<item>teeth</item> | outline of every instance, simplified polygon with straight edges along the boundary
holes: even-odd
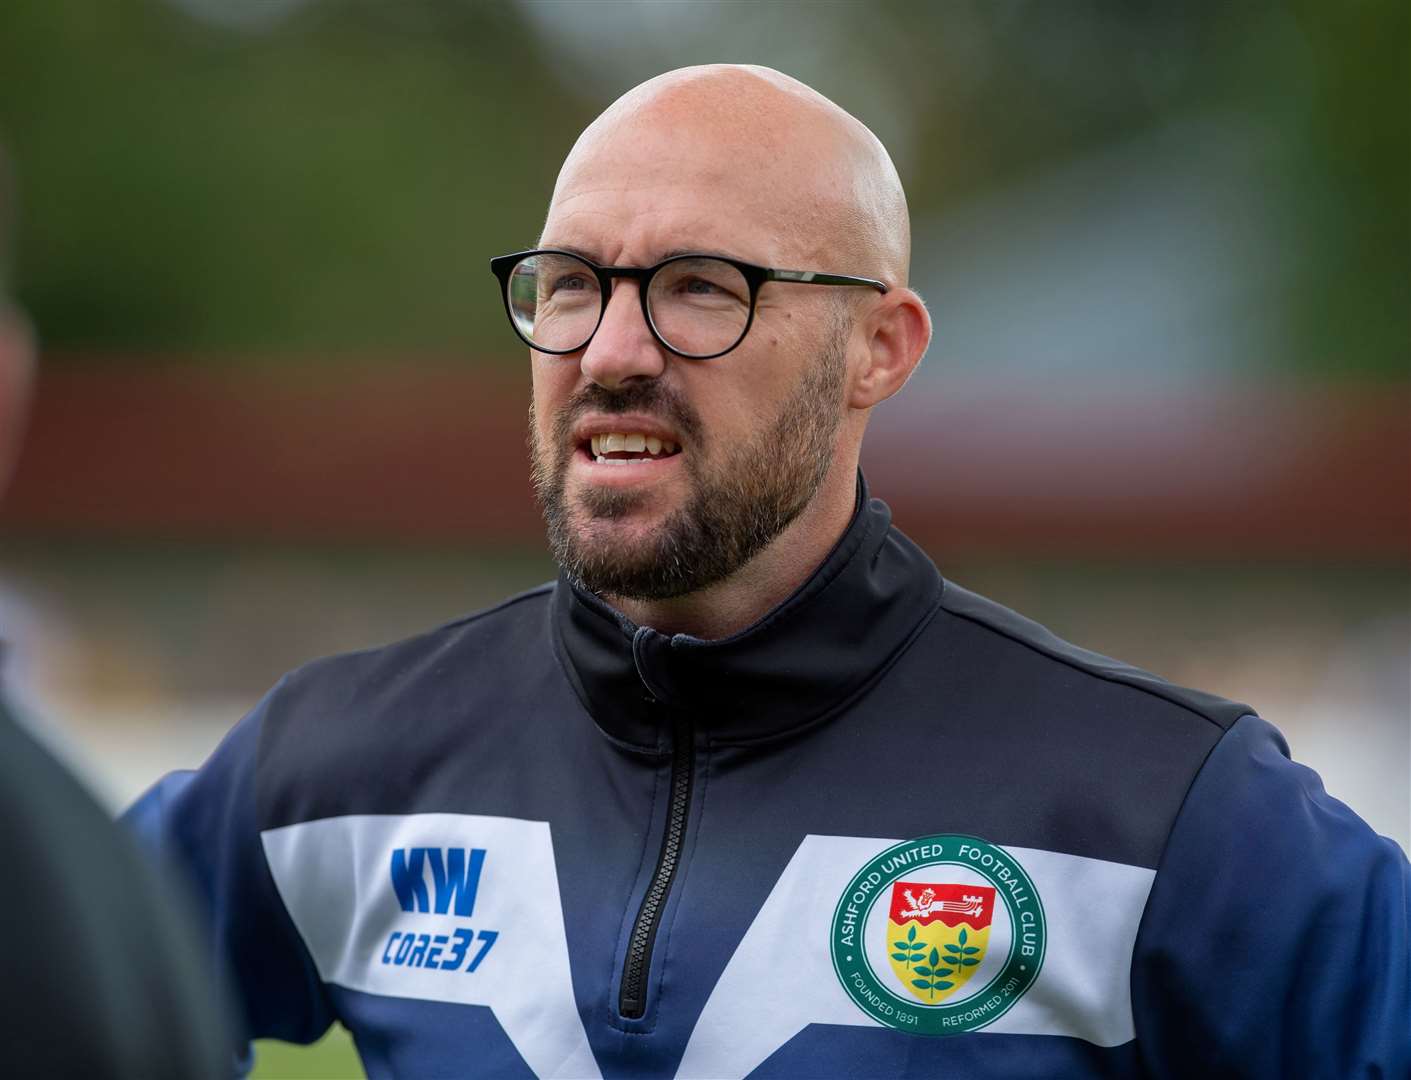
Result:
[[[655,457],[664,453],[673,455],[679,447],[675,442],[639,433],[610,432],[597,434],[590,436],[591,454],[598,463],[619,462],[623,459],[612,459],[604,456],[614,452],[639,453],[646,452]]]

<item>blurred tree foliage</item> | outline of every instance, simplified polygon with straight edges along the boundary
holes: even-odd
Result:
[[[595,108],[555,83],[509,8],[500,5],[315,3],[263,32],[206,25],[162,1],[112,0],[96,3],[7,4],[0,18],[0,131],[18,165],[22,205],[16,290],[50,348],[239,353],[455,348],[502,314],[486,264],[488,256],[533,240],[564,149]]]
[[[612,96],[586,85],[541,42],[521,3],[456,0],[282,0],[288,17],[237,27],[192,15],[221,9],[209,0],[55,0],[0,9],[0,136],[17,162],[23,207],[15,288],[52,350],[196,354],[213,357],[419,353],[424,356],[513,353],[484,260],[534,239],[558,164],[579,128]],[[1268,185],[1301,225],[1295,244],[1303,270],[1284,313],[1301,346],[1276,361],[1288,371],[1404,375],[1411,334],[1411,148],[1405,78],[1411,47],[1411,7],[1399,0],[1347,4],[1129,5],[1101,1],[809,4],[807,18],[835,20],[848,50],[896,73],[914,152],[905,173],[914,213],[936,213],[954,201],[1206,108],[1252,114],[1289,149]]]

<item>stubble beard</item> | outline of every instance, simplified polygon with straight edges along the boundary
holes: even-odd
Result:
[[[694,593],[730,577],[779,536],[813,500],[832,464],[845,374],[846,328],[838,325],[815,363],[808,366],[776,418],[746,443],[719,450],[709,462],[701,452],[702,425],[690,405],[656,380],[630,383],[615,392],[591,383],[555,414],[552,452],[538,446],[532,403],[530,417],[534,488],[546,523],[548,541],[556,561],[571,579],[596,594],[640,601],[664,600]],[[568,465],[575,451],[570,434],[575,418],[588,409],[610,413],[642,412],[663,418],[682,436],[685,468],[690,491],[686,504],[668,514],[651,538],[626,547],[611,536],[611,529],[597,527],[633,513],[649,496],[639,491],[587,487],[570,507],[565,488]]]

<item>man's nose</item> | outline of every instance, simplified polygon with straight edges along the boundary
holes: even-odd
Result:
[[[651,333],[646,323],[640,300],[639,286],[635,281],[619,280],[615,285],[597,330],[584,351],[580,361],[580,368],[584,375],[599,385],[613,389],[634,378],[657,378],[665,371],[666,355]]]

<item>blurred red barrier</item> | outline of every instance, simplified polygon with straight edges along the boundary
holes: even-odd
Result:
[[[167,367],[144,368],[114,363],[106,371],[93,366],[53,369],[41,375],[31,427],[2,519],[6,525],[53,531],[222,538],[373,540],[393,538],[513,540],[539,530],[538,516],[528,489],[524,431],[529,381],[496,380],[485,375],[373,367],[353,372],[307,365],[291,374]]]
[[[875,492],[888,499],[901,526],[937,551],[1110,556],[1401,558],[1411,551],[1411,386],[1263,385],[1029,399],[993,388],[959,397],[940,383],[917,383],[876,415],[863,461]],[[541,528],[528,488],[524,434],[528,380],[444,367],[378,365],[353,370],[306,364],[288,374],[266,367],[252,371],[90,362],[51,369],[42,376],[29,438],[0,524],[7,532],[284,540],[537,541]]]

